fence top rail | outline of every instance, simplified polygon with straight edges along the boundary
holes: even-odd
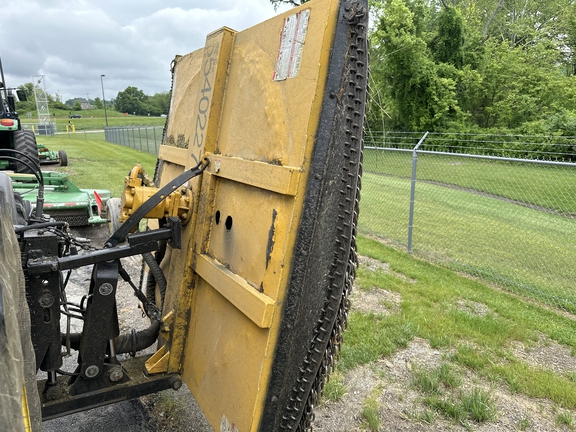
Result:
[[[541,135],[519,134],[493,133],[451,132],[430,132],[430,136],[478,136],[487,137],[485,136],[515,138],[521,137],[530,138],[559,138],[576,140],[576,136],[552,135]],[[423,132],[406,132],[398,131],[382,132],[376,131],[367,133],[368,136],[390,136],[399,135],[413,138],[414,139],[419,139]]]
[[[366,146],[363,148],[367,149],[402,152],[411,153],[439,155],[446,156],[470,158],[493,160],[521,163],[539,164],[572,167],[576,167],[576,163],[531,159],[516,158],[482,155],[478,155],[462,153],[440,152],[436,151],[422,150],[407,149],[383,147],[378,147]]]
[[[136,128],[164,128],[164,126],[162,125],[142,125],[134,124],[136,125],[132,125],[112,126],[105,126],[104,129],[125,129],[130,130]]]

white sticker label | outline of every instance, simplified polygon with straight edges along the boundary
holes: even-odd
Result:
[[[281,38],[280,44],[273,80],[278,81],[296,77],[299,71],[306,34],[310,13],[310,8],[295,14],[291,15],[285,20]]]
[[[220,428],[220,432],[239,432],[239,431],[235,424],[229,422],[225,415],[223,415],[221,421]]]

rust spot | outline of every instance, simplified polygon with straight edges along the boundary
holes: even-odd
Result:
[[[272,215],[272,220],[271,225],[269,230],[268,241],[266,249],[266,270],[268,267],[274,245],[275,224],[275,220],[277,216],[277,211],[273,208]]]

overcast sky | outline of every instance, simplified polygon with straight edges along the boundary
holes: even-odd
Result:
[[[12,88],[31,81],[33,77],[44,75],[46,91],[51,94],[60,94],[63,102],[74,97],[102,97],[100,75],[105,74],[104,87],[106,99],[110,99],[129,86],[135,86],[148,95],[169,90],[171,81],[169,66],[176,54],[185,54],[204,46],[206,34],[225,26],[241,31],[277,14],[268,0],[29,0],[2,1],[0,27],[0,53],[7,85]]]

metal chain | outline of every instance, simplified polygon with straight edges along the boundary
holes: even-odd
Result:
[[[342,176],[344,198],[341,211],[346,214],[340,232],[340,238],[336,242],[341,246],[335,254],[333,270],[339,282],[342,276],[336,269],[341,268],[343,259],[347,259],[342,294],[338,294],[340,287],[336,280],[331,285],[333,292],[329,293],[304,363],[300,370],[300,376],[292,391],[292,395],[281,425],[282,430],[311,431],[314,418],[314,410],[317,406],[330,375],[334,370],[339,357],[344,331],[347,327],[347,323],[350,306],[350,296],[357,267],[356,238],[360,193],[360,179],[362,168],[362,147],[365,110],[365,87],[357,84],[367,79],[366,25],[364,19],[367,12],[357,3],[352,3],[346,7],[345,19],[350,23],[349,39],[351,48],[348,52],[347,77],[348,87],[342,99],[347,113],[346,123],[347,135],[343,157],[350,166],[360,164],[356,178],[345,164]],[[314,380],[310,392],[305,395],[305,388],[310,379]],[[350,184],[356,181],[357,187],[352,192]],[[318,348],[327,342],[326,348],[322,353]],[[341,245],[351,243],[350,251]],[[335,321],[331,328],[326,328],[328,323]],[[320,365],[314,376],[314,365]],[[334,308],[338,309],[334,320]],[[305,407],[301,410],[303,398]],[[353,201],[353,211],[349,206]]]

